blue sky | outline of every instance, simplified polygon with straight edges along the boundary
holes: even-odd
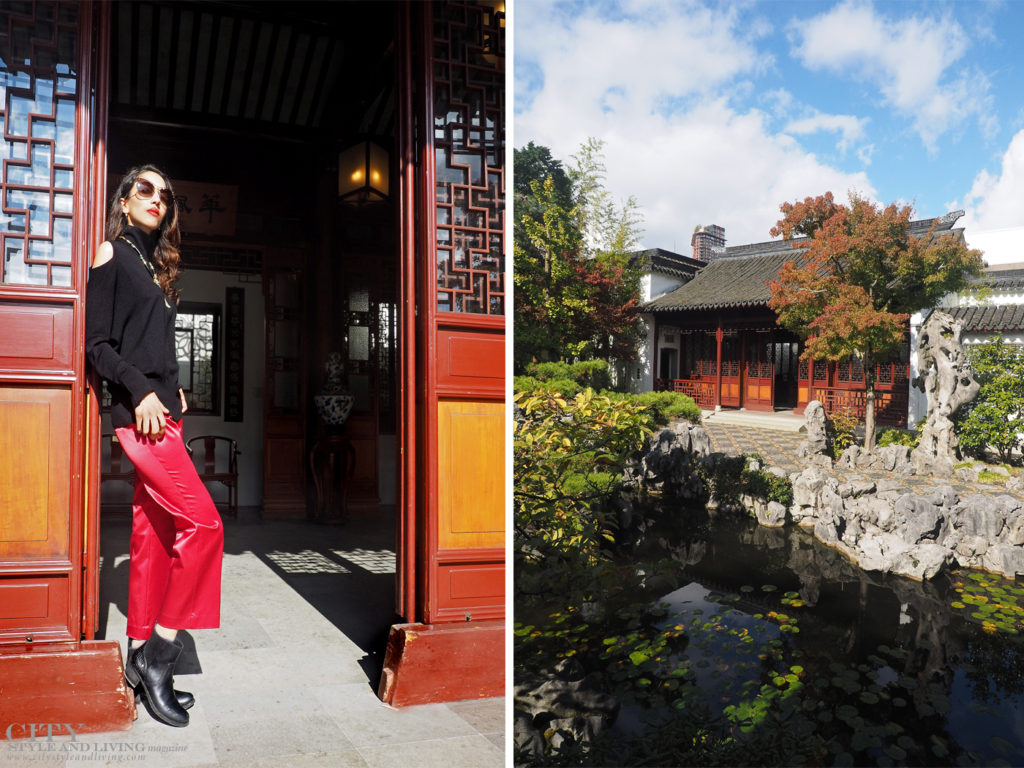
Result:
[[[514,145],[520,147],[531,141],[548,146],[565,161],[589,135],[604,140],[609,187],[618,200],[634,194],[645,217],[644,245],[689,252],[689,236],[696,224],[720,224],[732,246],[767,239],[781,202],[831,190],[842,199],[851,188],[879,202],[911,202],[920,218],[963,207],[967,234],[1024,227],[1024,17],[1024,0],[953,2],[689,2],[685,0],[610,0],[603,2],[516,0],[514,7]]]

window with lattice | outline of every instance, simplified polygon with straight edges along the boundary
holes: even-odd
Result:
[[[183,302],[179,305],[175,333],[175,346],[179,372],[179,382],[186,395],[190,413],[197,414],[219,415],[220,409],[221,305],[195,302]]]

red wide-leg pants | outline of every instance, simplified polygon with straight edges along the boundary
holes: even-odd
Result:
[[[136,473],[130,553],[127,637],[142,640],[150,638],[155,622],[170,629],[217,628],[220,622],[221,570],[224,537],[221,519],[184,446],[181,422],[168,419],[164,438],[155,441],[138,433],[133,425],[115,430],[123,450],[134,466]]]

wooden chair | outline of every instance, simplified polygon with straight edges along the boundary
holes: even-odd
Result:
[[[109,512],[124,513],[127,505],[127,511],[131,512],[131,501],[126,505],[103,504],[103,485],[109,481],[126,482],[134,491],[135,475],[134,468],[124,452],[114,433],[104,433],[102,437],[101,458],[100,492],[101,509],[106,508]]]
[[[237,458],[240,453],[236,440],[227,437],[214,435],[200,435],[186,441],[186,447],[195,464],[200,478],[204,483],[219,482],[226,486],[228,490],[227,509],[223,512],[228,517],[237,518],[238,510],[238,475]],[[200,455],[196,455],[197,451],[201,451]]]

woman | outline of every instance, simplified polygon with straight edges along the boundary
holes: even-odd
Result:
[[[86,323],[86,354],[95,369],[108,383],[112,400],[111,419],[117,438],[136,470],[130,557],[127,632],[130,642],[124,676],[159,720],[176,727],[188,725],[192,694],[173,691],[172,674],[183,646],[176,636],[180,629],[214,628],[219,626],[223,532],[219,515],[183,444],[181,419],[188,406],[179,384],[175,347],[176,290],[173,285],[179,270],[180,231],[172,186],[160,170],[148,165],[130,170],[123,178],[110,208],[106,240],[98,248],[88,277]]]

